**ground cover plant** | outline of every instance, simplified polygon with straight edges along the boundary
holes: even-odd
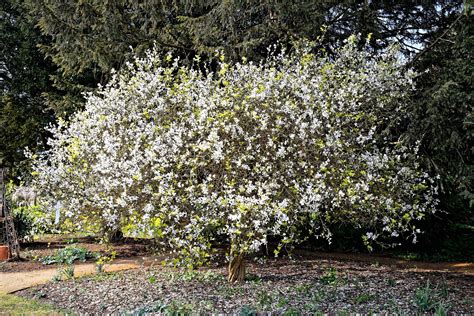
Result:
[[[70,245],[58,250],[52,255],[50,255],[39,258],[39,261],[43,264],[47,265],[52,264],[64,264],[71,265],[76,261],[80,261],[84,262],[88,259],[97,257],[98,255],[90,252],[85,248],[74,245]]]
[[[244,61],[230,65],[221,55],[217,72],[204,71],[180,65],[178,58],[150,51],[145,58],[138,58],[115,76],[108,85],[88,97],[85,110],[74,116],[70,123],[60,122],[58,127],[52,129],[51,150],[43,157],[35,157],[36,184],[50,199],[51,207],[61,203],[65,218],[80,229],[90,228],[100,231],[114,231],[123,227],[132,233],[147,233],[178,253],[173,263],[194,267],[209,261],[213,242],[218,239],[228,241],[229,281],[241,281],[245,278],[244,257],[266,245],[270,235],[281,238],[275,254],[310,235],[331,239],[329,224],[343,222],[366,230],[362,238],[369,248],[373,242],[385,242],[390,238],[408,238],[415,243],[419,232],[415,223],[434,212],[436,203],[434,181],[418,164],[417,149],[391,137],[390,129],[403,118],[413,73],[402,68],[395,48],[375,56],[366,49],[359,49],[355,35],[333,56],[316,55],[304,46],[291,54],[282,52],[259,64]]]

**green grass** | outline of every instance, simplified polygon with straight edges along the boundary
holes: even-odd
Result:
[[[35,300],[22,298],[14,295],[6,294],[0,294],[0,314],[13,315],[66,315],[69,314],[50,305],[41,303]]]

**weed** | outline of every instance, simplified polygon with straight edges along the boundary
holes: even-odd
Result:
[[[242,306],[240,313],[241,316],[253,316],[257,315],[257,313],[256,309],[251,306],[247,305],[243,305],[245,306]]]
[[[148,282],[152,284],[156,283],[157,279],[155,275],[153,274],[152,274],[148,276]]]
[[[57,273],[53,276],[52,281],[62,281],[72,279],[74,278],[74,271],[75,273],[74,265],[70,264],[72,265],[60,266],[57,269]]]
[[[386,281],[387,285],[391,287],[395,286],[396,285],[396,281],[394,279],[390,278],[389,277]]]
[[[246,281],[250,282],[255,285],[259,285],[262,284],[262,280],[258,275],[252,274],[248,274],[245,279]]]
[[[131,315],[136,316],[142,316],[151,314],[174,315],[188,315],[192,314],[194,307],[193,305],[184,303],[180,301],[174,300],[167,304],[162,302],[158,302],[152,305],[146,306],[141,307],[132,312]]]
[[[265,292],[260,292],[257,297],[258,303],[258,304],[261,308],[265,309],[271,306],[273,302],[273,298],[269,293]]]
[[[106,254],[102,255],[98,254],[96,256],[97,259],[95,263],[96,270],[99,274],[104,272],[104,266],[109,263],[115,259],[117,254],[116,251],[111,251],[110,254]]]
[[[374,295],[366,293],[362,293],[355,297],[354,302],[356,304],[362,304],[366,303],[374,298]]]
[[[292,307],[288,308],[288,309],[284,311],[282,315],[286,316],[290,316],[299,315],[301,314],[300,311],[293,307]]]
[[[243,288],[237,285],[230,285],[226,283],[225,284],[219,287],[218,290],[218,291],[224,298],[229,299],[233,296],[237,294],[242,294],[244,290]]]
[[[137,309],[133,312],[132,313],[133,316],[143,316],[152,313],[161,313],[166,314],[167,310],[167,305],[161,302],[158,302],[153,305],[149,306],[145,306]]]
[[[376,268],[380,267],[380,263],[377,261],[376,261],[372,264],[370,265],[375,268]]]
[[[448,310],[449,308],[445,304],[439,303],[438,303],[435,308],[434,311],[434,315],[439,316],[444,316],[448,314]]]
[[[168,305],[166,309],[166,314],[177,315],[189,315],[193,313],[194,307],[192,304],[186,303],[180,302],[182,301],[172,300]]]
[[[278,308],[282,308],[288,305],[289,301],[289,299],[288,298],[284,296],[280,296],[278,299],[277,306]]]
[[[75,268],[74,265],[70,264],[71,265],[66,265],[63,269],[63,276],[64,276],[66,280],[75,278],[74,277],[75,272]]]
[[[420,312],[433,312],[438,311],[440,312],[447,311],[448,307],[442,300],[442,298],[447,296],[448,291],[447,288],[439,290],[437,286],[433,288],[428,280],[425,286],[418,288],[415,293],[413,301],[416,306]]]
[[[76,244],[79,240],[76,238],[72,238],[66,241],[68,242],[65,243],[70,244]]]
[[[206,311],[212,311],[214,308],[214,303],[210,300],[204,300],[199,302],[199,307]]]
[[[338,283],[338,279],[339,279],[337,272],[338,271],[334,268],[329,268],[331,269],[326,270],[322,277],[321,275],[320,281],[324,284],[333,285],[334,285]]]
[[[309,294],[311,290],[312,286],[311,284],[302,284],[295,287],[295,291],[298,293],[305,294]]]
[[[33,296],[34,299],[39,299],[44,298],[48,295],[47,294],[40,290],[36,290],[34,295]]]
[[[322,300],[323,300],[325,296],[325,292],[323,291],[317,291],[319,292],[312,293],[311,297],[309,301],[305,306],[305,309],[312,313],[312,314],[317,313],[320,311],[320,304]]]

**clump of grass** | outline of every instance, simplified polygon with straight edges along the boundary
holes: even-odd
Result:
[[[440,289],[437,284],[437,286],[433,287],[428,279],[425,286],[420,287],[416,289],[413,299],[414,304],[417,308],[419,312],[432,312],[438,315],[444,315],[448,312],[449,308],[448,304],[445,301],[448,295],[448,290],[445,284]]]
[[[65,266],[60,266],[58,267],[56,275],[53,277],[53,281],[63,281],[67,280],[74,279],[75,274],[75,270],[74,265],[70,264]]]

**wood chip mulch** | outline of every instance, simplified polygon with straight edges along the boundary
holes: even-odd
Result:
[[[96,275],[69,281],[53,282],[15,293],[21,296],[33,298],[79,314],[133,314],[138,315],[176,312],[198,314],[287,314],[344,313],[423,313],[446,312],[459,314],[474,313],[474,276],[454,273],[404,271],[392,266],[350,261],[308,258],[301,257],[295,260],[285,259],[269,259],[263,264],[252,262],[247,265],[248,280],[240,284],[229,284],[225,278],[225,267],[218,267],[189,272],[155,266],[120,273]]]

